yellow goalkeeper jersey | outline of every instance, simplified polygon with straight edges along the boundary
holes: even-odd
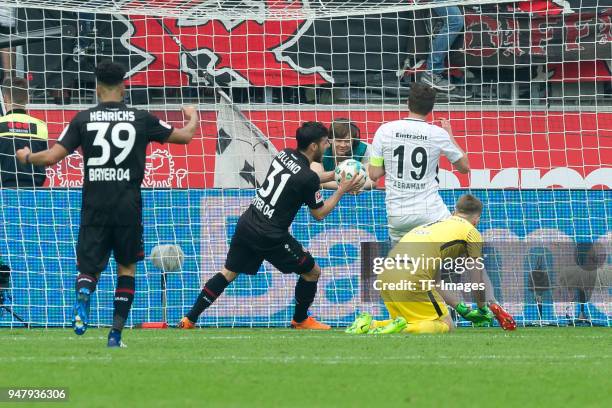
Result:
[[[465,266],[465,259],[478,258],[482,261],[482,237],[476,228],[468,221],[460,217],[453,216],[446,219],[418,227],[407,233],[389,253],[388,258],[394,258],[393,267],[386,267],[380,276],[381,284],[381,296],[392,318],[402,316],[410,323],[427,320],[438,320],[449,313],[437,289],[438,270],[444,269],[457,271],[457,267]]]
[[[413,279],[433,279],[442,267],[448,267],[448,262],[460,258],[482,258],[482,248],[483,242],[481,234],[470,222],[463,218],[456,216],[452,216],[446,219],[417,227],[405,235],[391,252],[391,257],[408,255],[412,263]]]

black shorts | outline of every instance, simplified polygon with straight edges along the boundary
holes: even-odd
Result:
[[[315,262],[311,254],[303,248],[301,244],[289,233],[277,239],[269,239],[253,232],[239,222],[229,248],[224,268],[236,273],[255,275],[265,259],[282,273],[292,273],[301,274],[309,272],[313,269]]]
[[[135,225],[131,226],[80,226],[77,248],[77,264],[80,272],[95,275],[101,273],[107,266],[112,250],[116,262],[124,266],[127,266],[144,259],[143,229],[142,225]]]

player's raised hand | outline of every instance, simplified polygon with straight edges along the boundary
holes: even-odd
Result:
[[[338,190],[343,193],[351,192],[356,189],[358,190],[361,186],[360,182],[361,183],[363,179],[363,175],[358,174],[350,179],[346,179],[346,173],[342,171],[342,177],[338,185]]]
[[[16,156],[19,162],[23,164],[27,164],[26,158],[31,152],[29,148],[27,147],[25,147],[16,151]]]
[[[182,109],[185,117],[186,117],[187,120],[189,120],[193,117],[197,116],[197,112],[198,114],[196,107],[192,106],[184,106]]]
[[[448,119],[444,118],[443,118],[440,120],[442,129],[443,129],[451,136],[453,135],[452,131],[452,127],[450,122]]]

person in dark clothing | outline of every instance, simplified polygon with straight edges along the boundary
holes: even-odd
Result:
[[[2,95],[7,113],[0,118],[0,188],[29,188],[42,186],[46,179],[45,167],[29,164],[20,164],[15,157],[16,151],[27,146],[33,152],[45,151],[48,147],[48,130],[45,122],[27,114],[25,107],[28,102],[28,87],[25,79],[8,77],[2,83]]]

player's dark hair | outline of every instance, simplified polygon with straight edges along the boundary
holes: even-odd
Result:
[[[28,101],[28,84],[26,80],[22,78],[14,77],[6,77],[2,83],[2,94],[8,97],[8,98],[13,104],[22,105],[26,105]]]
[[[334,119],[330,126],[329,133],[329,138],[332,139],[336,138],[339,139],[345,139],[349,138],[352,139],[352,144],[354,149],[360,142],[360,131],[359,127],[348,119],[344,118],[338,118]]]
[[[482,213],[483,205],[481,201],[473,195],[469,194],[465,194],[460,197],[457,202],[455,207],[457,212],[462,214],[469,215],[479,215]]]
[[[328,136],[329,134],[327,127],[323,124],[319,122],[310,121],[312,122],[305,122],[297,129],[296,134],[297,146],[299,150],[306,150],[311,143],[317,143],[323,138]]]
[[[435,102],[436,94],[436,90],[428,85],[421,83],[411,84],[408,101],[408,105],[410,112],[422,115],[428,115],[433,109]]]
[[[104,85],[111,86],[119,85],[123,82],[126,72],[125,68],[121,64],[114,62],[110,60],[104,60],[98,64],[95,70],[96,79],[100,83]]]

